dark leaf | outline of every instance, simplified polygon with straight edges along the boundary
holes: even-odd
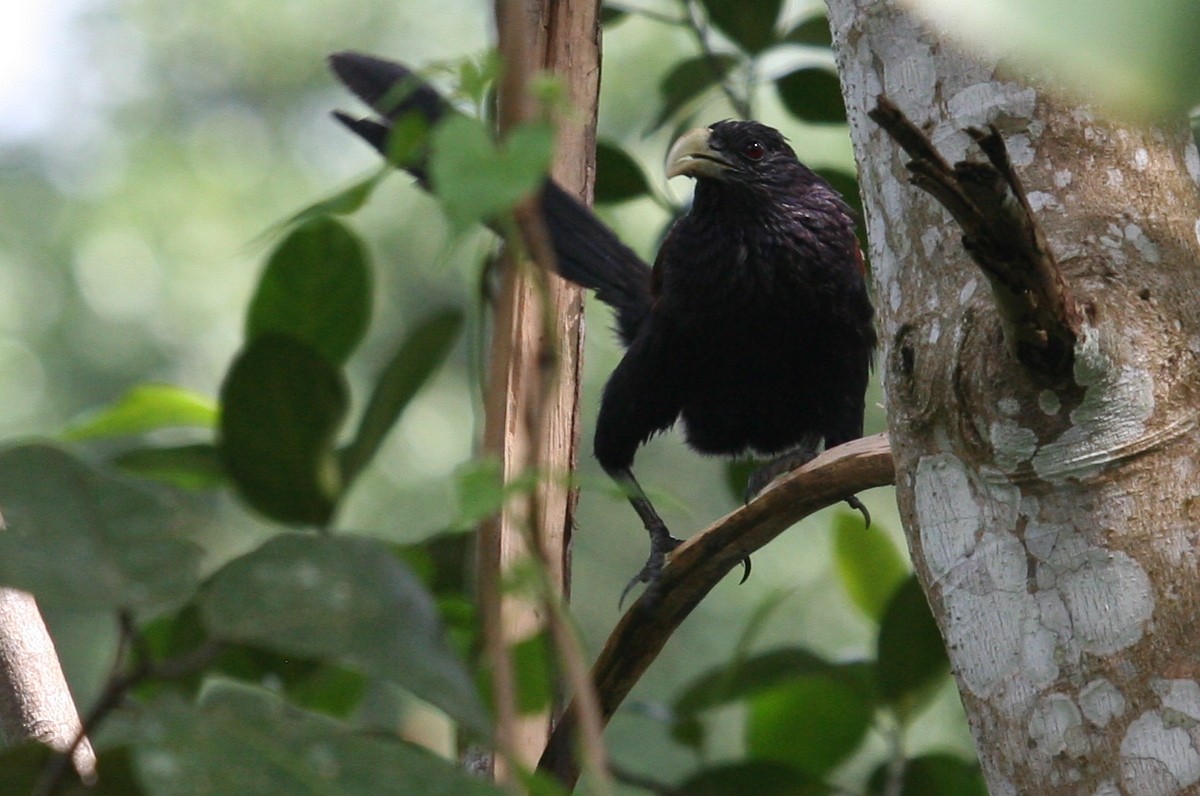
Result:
[[[882,621],[878,642],[879,683],[882,697],[906,715],[923,701],[926,691],[949,671],[949,663],[941,637],[925,597],[915,576],[911,575],[897,590],[888,605]]]
[[[866,266],[869,270],[869,261],[867,257],[869,250],[864,221],[865,215],[863,209],[859,185],[854,174],[840,169],[832,168],[818,168],[813,170],[829,182],[842,196],[850,206],[856,217],[856,232]]]
[[[178,796],[210,796],[214,794],[253,794],[257,796],[375,796],[392,793],[410,793],[425,796],[498,796],[502,792],[450,762],[415,746],[385,736],[357,734],[339,721],[292,707],[267,690],[217,680],[207,686],[199,706],[166,697],[145,708],[140,727],[143,740],[135,752],[136,769],[148,793]]]
[[[805,649],[797,648],[781,648],[757,654],[735,663],[712,668],[692,680],[674,700],[674,711],[680,715],[693,714],[734,701],[738,701],[786,683],[796,678],[812,674],[828,674],[838,677],[839,666]]]
[[[600,20],[601,24],[606,26],[614,24],[622,20],[628,16],[628,12],[605,5],[600,9]]]
[[[329,521],[342,485],[333,448],[334,437],[348,407],[347,389],[341,373],[311,347],[291,337],[275,334],[261,334],[249,342],[233,363],[221,391],[220,451],[225,468],[248,504],[279,522],[323,526]]]
[[[99,763],[99,781],[87,787],[72,773],[65,777],[62,784],[54,792],[55,796],[141,796],[145,793],[135,779],[128,748],[104,748]],[[16,796],[20,794],[34,794],[42,792],[37,786],[44,770],[50,764],[56,753],[46,745],[31,742],[5,748],[0,754],[0,793]]]
[[[88,610],[159,607],[187,597],[196,587],[201,548],[181,537],[182,511],[166,492],[93,467],[54,447],[34,444],[0,451],[0,504],[8,528],[0,533],[0,583],[34,592],[43,609]]]
[[[426,320],[408,335],[378,378],[353,440],[340,454],[343,475],[346,485],[352,482],[377,452],[384,439],[412,399],[447,357],[461,329],[462,313],[457,310],[444,310]]]
[[[775,27],[784,0],[741,0],[737,3],[726,0],[701,0],[712,23],[743,49],[752,54],[756,54],[777,43]]]
[[[784,37],[784,41],[788,43],[828,48],[833,44],[828,20],[824,13],[819,13],[802,21],[792,28]]]
[[[861,221],[863,217],[862,206],[859,186],[856,177],[851,173],[840,169],[830,168],[819,168],[813,170],[833,186],[851,207]],[[860,230],[862,225],[860,220]]]
[[[670,734],[672,739],[678,743],[698,751],[703,749],[706,737],[706,731],[704,723],[700,718],[693,714],[677,717],[670,726]]]
[[[829,787],[786,764],[767,761],[751,761],[723,764],[704,769],[693,775],[673,791],[690,796],[745,796],[750,793],[756,796],[825,796],[831,792]]]
[[[218,450],[214,445],[206,443],[166,447],[147,447],[130,449],[119,454],[112,459],[113,465],[128,473],[187,489],[210,489],[222,486],[226,481]]]
[[[335,716],[346,716],[358,708],[367,689],[367,678],[359,672],[320,660],[281,653],[247,644],[225,642],[211,662],[204,668],[171,679],[169,686],[152,683],[140,689],[139,696],[146,698],[167,689],[180,693],[196,694],[209,677],[220,675],[253,684],[272,683],[295,704]],[[190,603],[180,611],[159,617],[142,628],[142,637],[157,661],[189,654],[210,640],[211,636],[202,621],[199,606]]]
[[[987,796],[987,790],[979,766],[946,754],[933,754],[906,760],[903,776],[903,784],[898,796]],[[873,772],[868,785],[868,796],[881,796],[887,792],[888,764],[883,764]]]
[[[709,56],[701,55],[680,62],[664,77],[659,87],[659,91],[661,103],[659,112],[649,129],[653,131],[659,129],[681,109],[701,94],[722,82],[737,62],[734,56],[726,54],[717,54]]]
[[[816,67],[808,67],[789,73],[776,81],[776,88],[782,102],[790,113],[801,120],[812,123],[846,124],[846,111],[837,75],[832,70]]]
[[[815,778],[821,777],[852,754],[858,748],[871,724],[874,707],[864,696],[859,688],[844,679],[826,674],[812,674],[796,677],[792,681],[756,695],[750,700],[746,726],[746,747],[751,757],[787,764]]]
[[[263,333],[285,334],[306,343],[331,363],[341,364],[360,342],[368,324],[371,306],[371,277],[364,250],[357,238],[347,227],[330,217],[320,217],[308,221],[291,232],[272,253],[249,308],[246,335],[249,342]]]
[[[844,588],[854,604],[868,617],[878,623],[882,618],[892,596],[908,574],[910,568],[886,532],[877,522],[864,529],[861,516],[857,513],[839,512],[835,530],[835,559],[838,574]]]
[[[487,722],[476,691],[461,661],[449,648],[432,598],[412,572],[380,542],[363,538],[286,534],[273,538],[258,549],[227,564],[213,576],[202,597],[201,610],[207,628],[218,637],[261,645],[282,653],[342,661],[370,675],[393,681],[444,711],[480,735],[486,732]]]
[[[641,168],[631,156],[616,144],[601,141],[596,144],[596,178],[594,192],[594,199],[597,204],[622,202],[649,193],[649,186]]]
[[[726,483],[734,500],[740,503],[744,500],[748,479],[762,463],[749,459],[734,459],[727,462],[726,467]]]
[[[216,422],[218,410],[214,400],[195,392],[167,384],[148,383],[133,387],[121,399],[81,422],[74,424],[64,432],[64,438],[72,440],[82,440],[136,435],[164,428],[187,427],[212,428]]]

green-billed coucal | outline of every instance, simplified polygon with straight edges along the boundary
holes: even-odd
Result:
[[[667,155],[667,176],[689,176],[697,181],[692,206],[669,230],[652,268],[631,251],[590,211],[550,179],[542,186],[540,205],[563,277],[592,290],[616,311],[617,329],[628,350],[605,386],[595,434],[595,455],[606,471],[625,488],[652,540],[647,564],[631,583],[655,581],[677,540],[672,536],[631,473],[636,451],[648,438],[681,420],[688,445],[703,454],[774,457],[751,476],[746,495],[751,497],[777,476],[811,459],[822,442],[828,448],[862,436],[865,392],[876,338],[851,208],[825,180],[801,164],[779,131],[753,121],[723,121],[683,134]],[[342,82],[383,116],[378,120],[336,116],[384,154],[391,122],[413,111],[432,124],[452,111],[435,91],[402,65],[350,52],[331,56],[332,68]],[[425,163],[419,158],[405,167],[427,186]]]

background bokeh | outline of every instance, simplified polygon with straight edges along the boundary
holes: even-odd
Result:
[[[325,70],[324,55],[343,48],[372,52],[423,68],[482,56],[490,42],[490,4],[477,0],[329,0],[189,3],[178,0],[6,0],[0,13],[0,430],[5,441],[59,435],[64,427],[144,381],[166,381],[212,396],[241,341],[245,307],[280,221],[370,172],[377,157],[329,118],[333,108],[360,110]],[[620,767],[668,779],[692,763],[691,752],[671,742],[646,705],[669,695],[692,675],[729,658],[757,607],[780,597],[753,649],[801,643],[838,661],[872,655],[876,629],[850,606],[830,563],[832,509],[802,523],[754,558],[754,575],[746,585],[722,584],[679,631],[606,735]],[[450,523],[456,514],[452,475],[471,455],[480,428],[478,311],[472,334],[395,429],[377,460],[359,482],[337,525],[398,541],[417,541]],[[349,222],[369,242],[377,273],[375,317],[366,342],[351,364],[351,376],[375,374],[404,330],[440,305],[479,308],[481,263],[493,244],[484,232],[452,237],[436,202],[396,175]],[[573,603],[589,651],[596,651],[619,616],[616,596],[645,556],[645,532],[587,454],[601,386],[620,355],[605,307],[589,301],[584,403],[583,491],[575,537]],[[630,16],[605,33],[600,134],[636,154],[656,190],[681,203],[690,186],[663,183],[660,163],[672,130],[649,133],[659,78],[696,45],[682,30]],[[697,457],[672,432],[643,448],[637,469],[676,534],[688,535],[736,506],[720,461]],[[50,616],[79,702],[88,704],[111,664],[114,633],[106,616]],[[773,93],[763,92],[757,115],[783,130],[809,165],[853,168],[845,127],[803,125],[781,110]],[[211,567],[262,539],[268,528],[226,495],[208,499],[204,537]],[[628,242],[649,259],[669,215],[657,202],[642,199],[601,209]],[[917,745],[972,754],[949,685],[909,736]],[[874,517],[904,547],[890,489],[863,495]],[[722,730],[708,750],[717,758],[740,750],[739,716],[732,710],[716,718]],[[885,429],[877,386],[869,393],[868,434]],[[704,122],[733,114],[715,98],[699,112]],[[811,4],[792,3],[787,13],[802,15]]]

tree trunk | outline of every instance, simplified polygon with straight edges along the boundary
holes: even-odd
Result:
[[[512,647],[549,629],[569,669],[585,674],[581,656],[572,666],[571,643],[551,607],[527,593],[503,593],[503,578],[535,552],[543,560],[552,601],[563,599],[569,589],[569,548],[575,501],[567,476],[574,469],[578,439],[578,389],[583,337],[583,292],[553,275],[553,263],[543,262],[545,246],[538,247],[540,223],[526,208],[517,214],[526,247],[540,269],[511,252],[505,257],[504,274],[495,300],[486,406],[485,451],[502,460],[505,483],[532,472],[541,475],[533,493],[517,495],[481,533],[479,561],[485,630],[493,671],[498,744],[508,759],[530,769],[535,766],[550,734],[551,711],[518,716],[510,651]],[[546,70],[561,78],[574,115],[561,125],[552,173],[559,183],[589,203],[594,173],[595,123],[599,82],[598,0],[495,0],[500,52],[505,62],[498,107],[501,134],[539,111],[528,80],[536,70]],[[500,764],[494,772],[498,780],[511,781],[510,773]]]
[[[942,632],[992,794],[1191,794],[1200,781],[1200,647],[1193,627],[1200,608],[1197,545],[1200,527],[1195,427],[1200,335],[1199,156],[1185,125],[1151,129],[1122,127],[997,68],[997,63],[958,51],[890,2],[829,0],[830,16],[866,209],[883,350],[881,363],[897,477],[897,496],[913,560]],[[865,115],[885,92],[952,163],[974,150],[964,128],[997,127],[1068,290],[1081,311],[1073,366],[1057,384],[1034,372],[1013,353],[991,284],[964,250],[959,229],[940,206],[909,183],[900,149]]]

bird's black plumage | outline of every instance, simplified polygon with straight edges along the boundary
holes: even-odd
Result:
[[[642,261],[584,206],[548,179],[539,200],[562,276],[592,290],[616,310],[618,330],[628,350],[605,386],[596,431],[595,456],[609,474],[625,486],[652,539],[652,555],[636,580],[653,581],[676,543],[631,474],[636,451],[648,438],[681,420],[687,444],[703,454],[775,456],[752,480],[751,491],[814,455],[821,441],[827,448],[861,436],[868,374],[877,339],[850,207],[826,181],[801,164],[779,131],[753,121],[723,121],[684,135],[668,155],[668,176],[691,176],[697,181],[692,206],[671,228],[652,268]],[[386,86],[412,79],[393,64],[373,69],[368,57],[344,53],[332,58],[334,69],[349,87],[370,103],[387,93]],[[447,109],[416,88],[407,107],[379,109],[390,120],[412,108],[434,121]],[[339,117],[383,152],[386,142],[386,123]],[[413,171],[423,178],[422,163]]]

